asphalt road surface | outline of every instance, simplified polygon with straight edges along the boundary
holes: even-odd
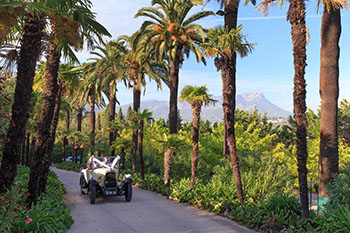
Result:
[[[71,210],[71,215],[75,222],[67,232],[70,233],[92,233],[96,232],[109,233],[207,233],[211,232],[220,233],[236,232],[249,233],[255,232],[239,225],[231,220],[225,218],[190,206],[184,203],[179,203],[167,199],[159,194],[133,187],[133,197],[130,203],[125,202],[124,196],[100,198],[96,198],[96,204],[90,205],[88,195],[80,195],[79,174],[75,172],[68,171],[52,168],[66,187],[67,192],[64,197],[64,201]]]

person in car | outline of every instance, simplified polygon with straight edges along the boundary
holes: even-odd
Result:
[[[111,166],[112,164],[109,159],[110,158],[104,157],[104,160],[103,161],[106,165]]]
[[[87,169],[89,170],[93,170],[91,169],[96,168],[96,162],[94,162],[93,158],[95,158],[95,157],[94,153],[91,153],[91,155],[88,161],[87,162]]]

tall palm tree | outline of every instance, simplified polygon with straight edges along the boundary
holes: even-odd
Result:
[[[129,49],[128,53],[125,56],[125,72],[128,77],[129,84],[133,89],[133,111],[137,113],[140,109],[141,99],[141,93],[142,85],[145,89],[146,83],[145,75],[148,75],[149,81],[153,80],[156,81],[157,88],[162,89],[162,81],[168,84],[168,80],[167,76],[168,72],[168,66],[164,62],[156,61],[155,56],[153,52],[153,48],[146,45],[150,42],[145,37],[141,39],[142,35],[142,31],[137,31],[131,36],[120,36],[118,40],[119,42],[123,42],[128,45]],[[136,127],[132,134],[133,147],[132,150],[133,164],[132,169],[134,174],[136,172],[136,168],[138,140],[138,132]],[[137,120],[134,121],[137,123]]]
[[[301,209],[302,217],[307,218],[309,217],[307,177],[307,168],[306,166],[308,154],[307,149],[307,142],[306,138],[307,134],[306,101],[306,82],[304,77],[305,75],[306,59],[307,29],[305,19],[306,12],[305,1],[303,0],[299,0],[297,1],[289,1],[289,7],[287,15],[287,19],[291,25],[291,33],[293,46],[294,66],[295,75],[294,76],[294,91],[293,95],[294,111],[294,117],[296,124],[296,136],[297,140],[296,143],[297,153],[298,169],[299,191],[301,203]],[[269,8],[272,4],[283,3],[283,0],[272,1],[266,0],[259,5],[260,8],[266,15]]]
[[[241,34],[242,26],[241,24],[237,29],[233,28],[232,29],[219,27],[215,29],[209,29],[207,36],[208,36],[208,41],[202,44],[201,46],[204,51],[204,54],[208,57],[215,57],[215,64],[218,70],[221,70],[223,89],[223,100],[224,122],[227,128],[227,137],[230,155],[231,165],[235,179],[237,193],[237,197],[242,205],[243,203],[243,192],[240,173],[239,162],[236,148],[235,131],[234,124],[235,126],[235,111],[236,83],[235,79],[236,67],[236,53],[238,52],[242,57],[247,55],[252,51],[253,45],[247,42],[245,36]]]
[[[208,90],[205,86],[197,87],[189,86],[185,86],[182,90],[179,100],[182,102],[184,101],[188,102],[191,106],[193,111],[192,132],[192,158],[191,156],[192,164],[192,171],[190,187],[191,191],[194,188],[195,184],[197,166],[198,158],[198,140],[199,136],[200,118],[201,109],[204,103],[205,106],[218,101],[214,99],[213,100],[212,95],[208,94]]]
[[[57,13],[49,14],[51,29],[51,33],[48,45],[46,61],[45,84],[44,96],[40,120],[38,124],[38,136],[35,145],[34,153],[36,158],[32,167],[29,184],[29,196],[26,202],[29,206],[37,201],[37,195],[45,191],[46,187],[46,182],[49,171],[51,153],[52,152],[60,108],[61,98],[56,98],[62,96],[64,86],[61,82],[60,89],[57,81],[59,65],[62,51],[71,57],[76,58],[71,50],[69,46],[79,49],[86,38],[90,46],[95,40],[90,39],[92,35],[97,35],[98,38],[101,38],[101,34],[106,35],[110,35],[104,27],[95,21],[95,15],[90,11],[91,4],[90,0],[76,0],[72,1],[55,1],[51,3],[51,6],[59,10],[63,17]],[[38,179],[40,180],[38,189]]]
[[[124,56],[127,50],[123,43],[119,43],[114,41],[109,41],[108,43],[104,43],[104,46],[99,46],[95,48],[97,51],[90,53],[98,57],[94,58],[96,61],[96,69],[101,70],[100,77],[104,79],[105,85],[109,88],[108,92],[109,100],[109,122],[111,122],[115,119],[116,103],[118,102],[116,98],[117,81],[122,80],[125,76],[122,72],[124,71],[122,67],[124,64],[121,62],[124,60]],[[116,134],[115,130],[111,130],[109,136],[109,145],[111,146],[113,141],[115,140]],[[111,156],[114,156],[114,150],[112,150]]]
[[[338,126],[337,122],[339,87],[338,81],[339,77],[339,56],[340,50],[339,45],[339,41],[341,33],[341,23],[340,8],[341,6],[332,1],[327,2],[326,0],[322,17],[321,36],[320,86],[321,106],[320,133],[321,131],[320,140],[319,173],[319,178],[318,201],[320,207],[331,200],[327,190],[327,184],[332,181],[332,176],[338,172],[339,166],[338,143]],[[322,213],[323,208],[317,210]]]
[[[89,131],[90,135],[90,152],[93,152],[95,143],[95,132],[96,122],[95,105],[100,106],[105,105],[102,93],[104,89],[102,76],[100,76],[102,71],[96,69],[97,63],[96,61],[84,64],[76,69],[82,71],[82,75],[84,79],[83,83],[79,92],[78,103],[84,103],[87,101],[90,109],[89,114],[90,127]]]
[[[170,134],[177,133],[177,108],[178,94],[179,72],[181,63],[182,65],[184,53],[188,56],[191,50],[195,55],[198,62],[203,59],[197,45],[204,40],[204,32],[201,26],[194,23],[197,21],[214,13],[210,11],[202,11],[193,15],[189,16],[189,12],[195,5],[203,5],[205,1],[199,0],[170,0],[166,1],[152,0],[152,7],[145,7],[139,10],[135,17],[143,16],[151,19],[145,21],[141,28],[146,38],[154,45],[157,58],[162,59],[167,56],[170,64],[170,73],[169,86],[170,90],[169,113]]]
[[[28,120],[31,103],[33,80],[35,73],[36,64],[40,56],[44,34],[45,22],[43,18],[43,14],[40,11],[40,4],[36,4],[36,7],[32,2],[14,1],[9,2],[1,2],[0,9],[7,11],[19,9],[24,11],[24,23],[21,34],[21,43],[19,55],[17,63],[17,74],[14,101],[12,106],[11,123],[7,133],[7,139],[4,144],[0,175],[0,193],[4,193],[11,188],[17,173],[17,166],[19,159],[21,148],[21,143],[25,135],[26,124]],[[13,14],[15,20],[14,24],[21,21]],[[7,25],[12,27],[14,25]]]

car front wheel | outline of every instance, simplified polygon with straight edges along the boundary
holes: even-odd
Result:
[[[132,186],[129,182],[127,185],[126,183],[125,192],[125,200],[126,202],[130,202],[132,198]]]
[[[96,194],[96,186],[94,185],[90,185],[90,191],[89,195],[90,199],[90,204],[95,204]]]

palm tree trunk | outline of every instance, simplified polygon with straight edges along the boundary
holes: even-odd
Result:
[[[199,137],[200,117],[201,107],[202,103],[200,102],[195,102],[192,104],[193,114],[193,119],[192,138],[192,156],[191,160],[192,164],[192,171],[190,187],[191,191],[194,188],[195,184],[196,174],[198,158],[198,141]]]
[[[25,144],[26,140],[25,135],[22,142],[21,158],[21,163],[20,163],[23,167],[25,163],[25,148],[26,148]]]
[[[77,121],[77,131],[82,131],[82,122],[83,114],[83,110],[80,106],[79,104],[78,106]]]
[[[51,125],[54,113],[58,88],[57,80],[61,54],[57,50],[57,46],[53,39],[51,39],[48,46],[48,50],[46,60],[45,80],[44,95],[41,112],[40,119],[38,123],[38,129],[37,127],[38,134],[34,150],[34,156],[33,166],[31,167],[30,178],[28,188],[29,195],[27,199],[27,205],[30,206],[37,203],[37,198],[41,191],[41,180],[45,179],[46,167],[49,167],[51,154],[50,145],[53,144],[53,139],[50,134],[51,132]],[[53,33],[54,31],[54,25],[53,27]]]
[[[65,136],[63,138],[63,158],[65,162],[66,160],[66,149],[68,144],[69,144],[68,138],[69,137]],[[67,132],[69,132],[70,126],[70,113],[68,109],[66,112],[66,128]]]
[[[171,163],[172,157],[172,156],[175,152],[174,150],[170,149],[164,153],[164,183],[166,186],[170,186],[171,172],[171,167],[172,161]]]
[[[293,95],[294,109],[294,116],[296,123],[296,137],[297,139],[296,144],[297,152],[298,170],[299,190],[302,218],[309,218],[308,199],[307,176],[307,166],[306,168],[308,154],[307,149],[307,139],[306,141],[307,131],[306,104],[306,84],[304,76],[305,75],[306,59],[306,52],[307,34],[305,20],[305,2],[301,0],[299,1],[291,1],[290,4],[287,18],[291,25],[291,33],[293,45],[294,67],[295,72],[294,79],[294,91]]]
[[[109,120],[110,124],[113,120],[115,120],[116,101],[115,94],[115,84],[113,80],[110,84],[109,89],[110,93],[109,100]],[[111,129],[110,133],[109,134],[109,145],[110,147],[115,139],[116,131]],[[115,152],[114,148],[111,152],[111,156],[113,157],[115,156]]]
[[[95,141],[95,124],[96,120],[95,111],[95,97],[93,93],[92,94],[93,90],[91,88],[89,94],[88,98],[90,110],[89,114],[90,120],[90,151],[91,153],[94,151]]]
[[[143,151],[143,136],[144,124],[144,120],[142,119],[141,118],[140,122],[138,134],[138,147],[139,151],[140,165],[140,176],[141,180],[144,180],[144,168]]]
[[[239,161],[236,149],[235,130],[234,126],[235,124],[235,117],[236,95],[236,53],[232,53],[228,50],[224,51],[222,71],[223,91],[223,107],[225,123],[227,128],[227,137],[231,163],[230,163],[235,179],[236,191],[237,197],[241,204],[244,202],[242,185],[240,173],[240,168]],[[236,28],[237,24],[238,8],[238,0],[226,0],[224,4],[226,14],[225,15],[225,26],[229,29]]]
[[[64,85],[61,83],[59,87],[55,102],[55,108],[52,121],[51,120],[50,132],[51,142],[49,145],[48,149],[48,153],[50,156],[47,161],[44,165],[43,171],[43,175],[40,179],[39,194],[40,195],[45,192],[46,188],[47,180],[50,169],[49,170],[51,163],[51,156],[54,144],[56,131],[58,122],[59,120],[59,115],[61,103],[62,96],[64,91]]]
[[[23,28],[23,37],[21,40],[21,47],[19,55],[19,59],[17,65],[17,74],[14,101],[12,108],[11,123],[7,132],[7,139],[4,144],[0,175],[0,193],[5,193],[12,185],[17,174],[17,165],[20,154],[20,143],[25,136],[26,123],[29,117],[29,110],[31,107],[31,101],[33,80],[35,73],[36,64],[40,55],[42,47],[42,39],[44,35],[43,30],[45,26],[45,22],[40,18],[42,17],[35,12],[33,16],[31,13],[25,13],[25,20]]]
[[[30,133],[27,133],[27,138],[26,136],[27,141],[26,146],[26,155],[25,164],[28,168],[29,167],[29,163],[30,151]]]
[[[48,153],[50,156],[47,161],[44,165],[43,171],[43,175],[40,180],[39,192],[39,196],[40,195],[45,192],[47,180],[50,169],[49,170],[51,163],[51,155],[52,153],[55,140],[55,136],[58,123],[59,119],[59,115],[61,103],[62,96],[64,91],[64,85],[61,83],[59,87],[55,102],[55,108],[52,121],[51,122],[50,131],[50,135],[51,139],[50,142],[48,149]]]
[[[319,203],[328,202],[330,197],[327,190],[327,185],[332,179],[332,175],[338,172],[339,167],[338,144],[337,118],[338,110],[338,104],[339,86],[338,82],[339,76],[339,55],[340,49],[338,44],[339,42],[341,31],[341,23],[340,10],[337,10],[330,6],[330,11],[325,6],[322,18],[321,35],[321,47],[320,80],[321,111],[320,128],[321,135],[320,136],[319,176]]]
[[[125,148],[121,148],[120,157],[121,169],[124,170],[125,170],[125,159],[126,155]]]
[[[82,114],[83,110],[78,103],[77,112],[77,131],[80,131],[81,133],[82,127],[82,116],[83,118]],[[83,153],[82,152],[82,148],[81,150],[80,145],[77,144],[78,138],[75,138],[74,143],[74,154],[76,155],[80,154],[82,158]]]
[[[141,90],[140,85],[142,84],[139,84],[137,78],[134,78],[133,93],[133,109],[136,113],[140,109],[141,95]],[[133,173],[136,173],[137,155],[137,150],[138,144],[137,146],[138,138],[138,134],[137,129],[133,129],[132,136],[132,169]],[[136,119],[135,124],[137,124],[137,120]]]
[[[178,44],[176,50],[175,54],[174,61],[170,61],[170,74],[169,81],[170,95],[169,108],[170,106],[169,115],[169,122],[170,134],[176,134],[177,132],[177,119],[178,115],[177,114],[178,110],[177,109],[178,93],[179,71],[181,60],[182,50],[183,46],[180,44]]]
[[[224,125],[224,146],[223,144],[224,148],[224,157],[225,161],[228,155],[229,155],[229,151],[227,139],[227,127],[225,123]],[[228,121],[224,119],[224,122]]]
[[[31,168],[32,167],[34,155],[33,155],[34,153],[36,138],[35,136],[32,136],[31,146],[29,154],[29,159],[28,164],[29,162],[29,168]]]

